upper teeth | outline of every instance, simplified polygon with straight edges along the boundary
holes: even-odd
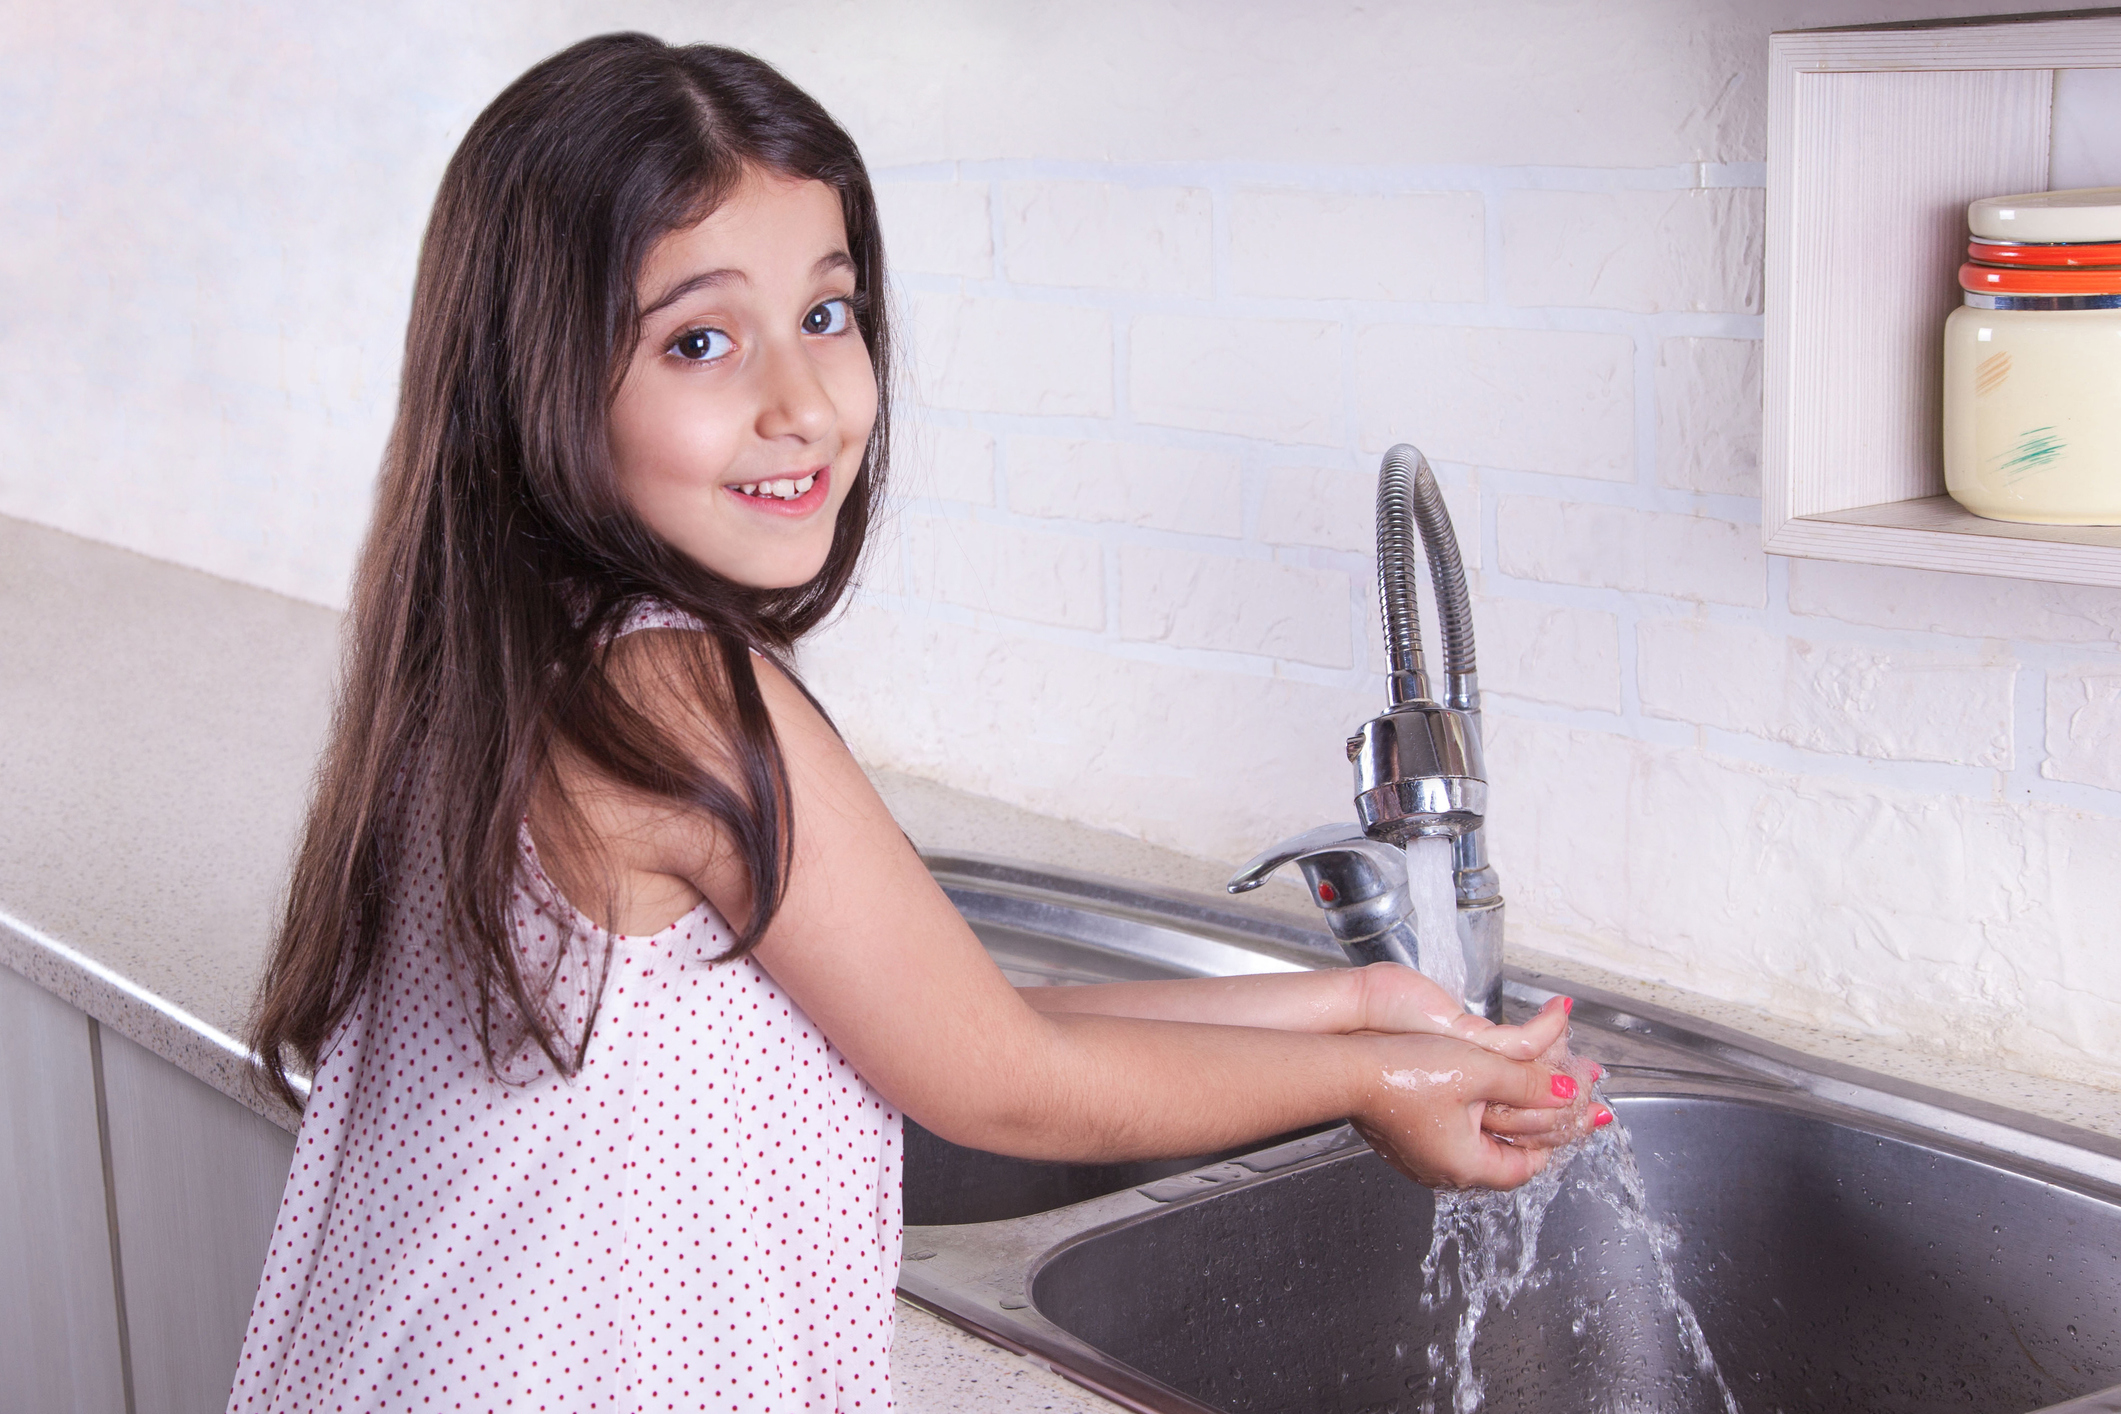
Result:
[[[768,496],[780,499],[792,499],[807,493],[814,485],[817,476],[813,473],[799,480],[782,479],[743,484],[740,488],[745,494],[757,496]]]

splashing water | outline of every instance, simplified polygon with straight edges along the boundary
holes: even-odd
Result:
[[[1421,971],[1463,1006],[1466,987],[1464,949],[1459,937],[1453,848],[1451,839],[1420,837],[1409,842],[1406,849],[1410,891],[1416,935],[1419,940]]]
[[[1678,1233],[1650,1216],[1643,1182],[1623,1126],[1615,1124],[1556,1154],[1543,1172],[1514,1192],[1438,1192],[1431,1246],[1422,1263],[1422,1310],[1458,1310],[1454,1327],[1428,1348],[1429,1398],[1420,1406],[1424,1414],[1475,1414],[1486,1392],[1473,1352],[1484,1318],[1510,1304],[1520,1293],[1544,1286],[1554,1271],[1540,1264],[1540,1231],[1556,1198],[1574,1189],[1615,1214],[1623,1241],[1647,1258],[1654,1331],[1629,1332],[1635,1339],[1676,1340],[1679,1369],[1665,1371],[1656,1390],[1615,1390],[1614,1409],[1649,1411],[1703,1407],[1742,1414],[1720,1370],[1692,1305],[1677,1291],[1672,1263],[1678,1244]],[[1580,1302],[1570,1329],[1580,1339],[1600,1313]]]

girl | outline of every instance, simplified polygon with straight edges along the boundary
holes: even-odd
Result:
[[[230,1409],[887,1409],[902,1112],[953,1142],[1019,1156],[1087,1160],[1192,1155],[1346,1117],[1411,1178],[1434,1184],[1517,1185],[1595,1118],[1573,1077],[1532,1059],[1559,1043],[1560,1008],[1521,1028],[1487,1028],[1407,969],[1016,991],[934,884],[789,662],[794,645],[846,591],[886,484],[891,337],[875,205],[859,153],[826,113],[762,62],[728,51],[621,34],[582,42],[527,72],[478,118],[447,170],[422,250],[397,419],[350,613],[347,674],[254,1030],[258,1052],[284,1093],[291,1061],[315,1070],[295,1158]]]

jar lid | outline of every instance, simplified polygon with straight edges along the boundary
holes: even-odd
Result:
[[[2121,294],[2121,268],[2064,269],[2060,268],[1998,268],[1970,263],[1960,266],[1959,279],[1963,291],[2005,295],[2088,295]]]
[[[2121,266],[2121,243],[2102,243],[2082,242],[2043,244],[1994,243],[1975,241],[1969,243],[1967,253],[1972,260],[1987,265],[2018,267],[2084,268]]]
[[[1973,201],[1967,210],[1970,233],[1978,239],[2017,242],[2121,242],[2121,186],[1999,196]]]

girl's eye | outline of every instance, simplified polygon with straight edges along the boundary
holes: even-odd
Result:
[[[813,335],[830,335],[844,333],[852,322],[852,312],[850,302],[845,299],[832,299],[819,304],[807,313],[802,322],[803,332]]]
[[[682,359],[698,363],[714,362],[727,355],[733,349],[733,341],[723,330],[707,328],[694,328],[681,333],[673,342],[669,351]]]

